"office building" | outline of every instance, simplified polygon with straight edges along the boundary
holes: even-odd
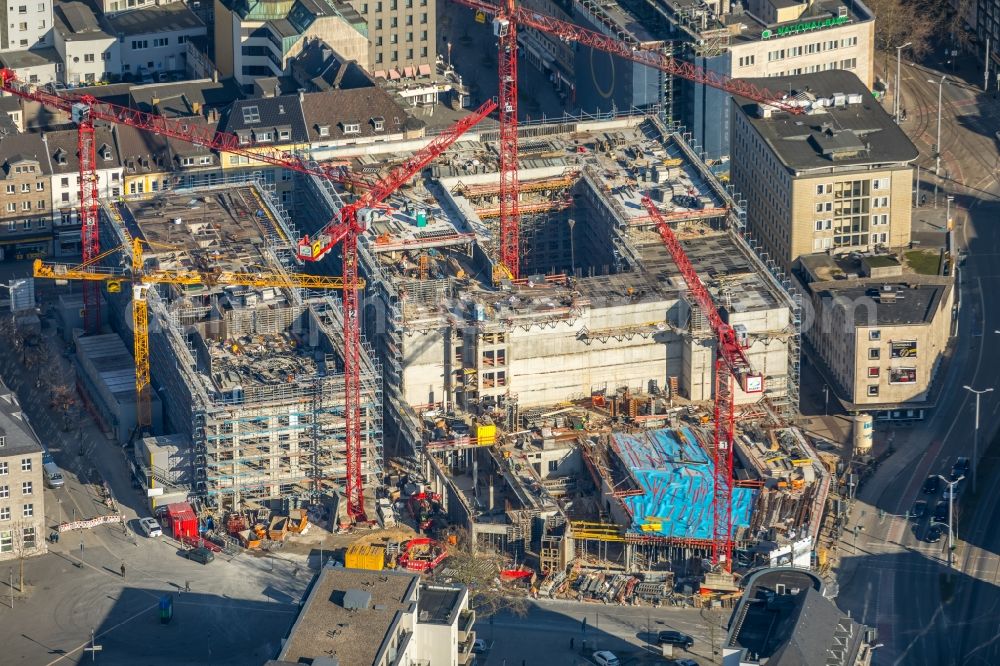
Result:
[[[742,99],[733,99],[731,183],[746,199],[747,223],[754,236],[762,243],[770,258],[787,271],[799,256],[819,251],[838,253],[905,247],[910,241],[913,165],[919,151],[870,94],[861,80],[850,72],[835,70],[810,75],[751,80],[758,85],[772,84],[790,92],[790,99],[804,111],[797,115]]]
[[[897,256],[881,254],[855,258],[822,253],[801,257],[794,273],[803,293],[808,295],[813,313],[811,324],[804,330],[815,360],[824,372],[832,393],[848,411],[867,411],[882,419],[921,418],[925,409],[934,405],[941,389],[940,365],[949,340],[956,311],[954,282],[951,276],[923,275],[904,271],[902,263]]]

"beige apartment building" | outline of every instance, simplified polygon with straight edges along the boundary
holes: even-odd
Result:
[[[16,559],[46,553],[44,537],[45,531],[44,486],[42,468],[42,448],[24,417],[15,395],[0,382],[0,561]]]
[[[747,199],[747,223],[754,236],[763,244],[770,258],[787,271],[800,256],[817,252],[842,253],[897,249],[909,245],[910,235],[913,173],[912,162],[919,155],[916,148],[869,93],[860,79],[850,72],[837,70],[802,76],[753,81],[789,90],[792,99],[805,110],[801,115],[782,112],[743,99],[733,98],[731,183]]]
[[[947,346],[954,314],[954,285],[951,277],[905,273],[899,261],[892,255],[873,255],[856,258],[819,253],[799,258],[794,274],[803,292],[810,296],[811,314],[803,330],[814,353],[822,362],[832,390],[849,411],[870,411],[881,417],[902,409],[918,410],[931,405],[935,399],[934,383],[942,355]]]

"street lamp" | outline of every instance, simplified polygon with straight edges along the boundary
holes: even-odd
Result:
[[[896,47],[897,55],[896,84],[894,98],[894,120],[898,125],[899,121],[900,106],[901,78],[900,70],[901,56],[901,50],[912,45],[912,42],[908,42]]]
[[[943,86],[947,79],[947,75],[942,75],[940,81],[936,82],[932,79],[928,79],[928,83],[938,83],[939,87],[937,122],[937,140],[935,154],[935,175],[940,176],[941,137],[942,116]]]
[[[824,395],[824,415],[828,417],[828,412],[829,390],[829,385],[825,384],[823,389]]]
[[[948,565],[951,569],[953,565],[954,533],[953,526],[954,519],[953,516],[953,505],[955,494],[955,486],[965,478],[964,474],[951,482],[942,475],[938,475],[938,478],[942,480],[948,487]]]
[[[976,493],[976,487],[978,459],[979,426],[980,420],[980,399],[982,395],[994,391],[992,387],[980,390],[973,389],[970,385],[965,385],[963,388],[976,395],[975,425],[974,434],[974,449],[971,463],[972,481],[972,492]]]

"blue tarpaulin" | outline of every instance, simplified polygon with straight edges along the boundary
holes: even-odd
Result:
[[[642,494],[624,497],[623,501],[632,512],[633,522],[628,528],[629,532],[673,538],[698,539],[711,539],[713,535],[713,461],[689,428],[659,430],[635,434],[616,433],[612,435],[612,446],[621,461],[631,472],[643,490]],[[748,526],[755,492],[747,488],[733,488],[732,499],[734,529]]]

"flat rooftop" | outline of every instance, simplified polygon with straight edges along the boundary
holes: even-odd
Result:
[[[809,109],[805,114],[794,115],[781,111],[762,117],[759,104],[739,98],[734,98],[750,123],[788,169],[793,172],[883,164],[906,164],[917,158],[919,152],[906,135],[876,101],[857,76],[846,70],[830,70],[806,75],[750,79],[745,81],[773,90],[790,91],[786,101],[794,101]]]
[[[339,568],[324,568],[318,576],[303,606],[277,659],[284,662],[305,663],[320,657],[333,657],[345,666],[367,666],[375,663],[386,647],[386,641],[402,613],[414,611],[412,602],[419,579],[418,575],[394,572],[378,572]],[[359,590],[370,595],[370,601],[359,608],[349,608],[349,601]]]
[[[162,270],[221,270],[241,272],[253,272],[273,268],[274,262],[267,250],[270,240],[281,235],[254,187],[248,185],[222,189],[216,188],[158,194],[149,199],[130,201],[118,208],[129,234],[147,242],[143,249],[145,258],[156,262]]]
[[[875,268],[896,268],[900,263],[890,257],[868,256],[859,259],[848,256],[832,256],[824,254],[800,256],[798,273],[809,290],[823,298],[835,299],[852,307],[856,326],[929,324],[939,311],[942,299],[946,299],[953,287],[950,278],[902,272],[884,277],[860,277],[862,262],[867,263]]]
[[[461,609],[460,605],[464,594],[464,588],[437,586],[425,586],[420,589],[418,603],[418,621],[422,623],[452,625]]]

